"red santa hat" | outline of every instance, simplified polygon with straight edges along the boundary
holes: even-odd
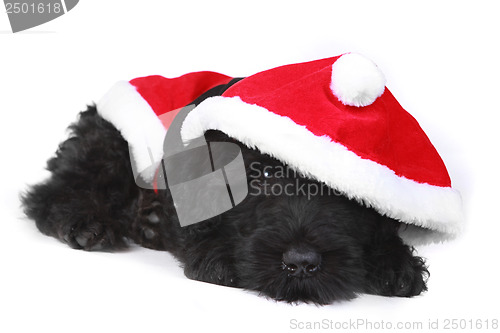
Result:
[[[437,241],[453,238],[461,229],[462,213],[460,194],[453,188],[445,165],[434,147],[415,119],[405,111],[386,87],[384,75],[373,62],[357,54],[349,53],[341,56],[279,67],[250,76],[233,85],[220,96],[208,98],[191,111],[184,121],[181,132],[183,140],[187,142],[200,136],[208,129],[219,130],[250,147],[272,156],[308,177],[320,181],[382,214],[406,223],[407,227],[401,229],[401,236],[409,244]],[[117,126],[130,144],[134,154],[143,156],[137,161],[139,170],[161,159],[165,129],[154,115],[164,115],[189,103],[211,87],[229,82],[232,78],[216,73],[204,72],[191,74],[175,79],[156,78],[162,83],[134,81],[120,87],[135,96],[133,101],[124,96],[108,96],[97,106],[101,114]],[[120,120],[129,116],[109,110],[121,108],[132,114],[149,107],[151,116],[146,120]],[[172,96],[170,88],[185,95],[185,99],[159,103],[157,95]],[[144,133],[138,129],[137,123],[145,122],[152,126]],[[186,79],[184,86],[176,79]],[[119,125],[131,122],[136,126]],[[122,99],[117,107],[115,99]]]
[[[145,181],[152,181],[157,167],[162,160],[164,140],[167,130],[175,117],[182,108],[210,89],[219,85],[228,83],[233,78],[219,73],[205,71],[190,73],[171,79],[156,75],[138,78],[128,81],[119,81],[111,88],[97,104],[97,110],[102,117],[110,122],[118,129],[129,144],[131,155],[132,164],[135,174],[140,175]]]

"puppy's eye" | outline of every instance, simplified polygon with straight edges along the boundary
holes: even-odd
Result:
[[[266,170],[265,171],[264,169],[263,174],[265,178],[269,178],[273,175],[272,174],[270,171]]]

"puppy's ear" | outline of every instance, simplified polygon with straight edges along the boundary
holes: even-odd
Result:
[[[232,139],[226,134],[220,131],[216,130],[207,130],[205,133],[205,138],[207,142],[234,142],[234,140]]]
[[[397,236],[399,235],[399,231],[401,228],[405,228],[407,225],[387,216],[381,216],[380,219],[380,225],[379,225],[381,232],[386,234],[387,235],[393,235]]]

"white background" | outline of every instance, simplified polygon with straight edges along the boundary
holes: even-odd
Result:
[[[12,34],[3,7],[0,14],[0,145],[1,151],[0,272],[0,332],[169,332],[192,331],[223,332],[278,332],[295,331],[292,319],[305,323],[324,319],[340,322],[365,319],[378,323],[405,321],[422,322],[425,329],[429,320],[439,320],[442,328],[446,319],[499,319],[498,237],[500,220],[498,213],[499,168],[498,164],[500,75],[498,37],[500,31],[499,8],[495,1],[251,1],[247,2],[83,0],[69,13],[53,21],[22,33]],[[462,192],[467,220],[465,233],[459,240],[443,244],[419,247],[419,253],[428,258],[431,274],[428,292],[420,297],[405,299],[364,296],[352,301],[323,307],[276,303],[248,292],[188,280],[168,253],[135,248],[123,253],[91,253],[73,250],[54,239],[41,235],[32,222],[22,217],[17,194],[27,186],[46,177],[45,162],[66,134],[65,128],[87,104],[99,99],[115,81],[152,74],[174,77],[190,71],[211,70],[234,76],[244,76],[280,65],[332,56],[349,51],[361,52],[375,61],[387,76],[388,86],[401,104],[419,120],[447,164],[454,186]]]

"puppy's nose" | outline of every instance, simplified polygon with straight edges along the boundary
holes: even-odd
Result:
[[[292,248],[284,252],[282,259],[283,261],[283,269],[287,271],[289,275],[298,277],[301,276],[310,276],[317,272],[319,268],[321,261],[321,255],[313,250],[309,249]]]

